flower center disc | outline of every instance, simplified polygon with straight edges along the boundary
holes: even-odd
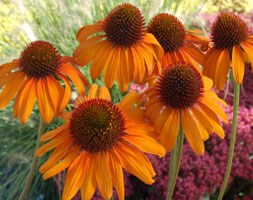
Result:
[[[165,52],[171,52],[176,50],[183,45],[185,35],[185,31],[184,27],[180,21],[175,17],[172,15],[164,13],[163,13],[156,15],[150,22],[147,29],[147,32],[152,33],[156,38],[160,44],[163,48]]]
[[[245,22],[237,16],[235,14],[227,12],[222,12],[224,13],[221,13],[213,24],[211,30],[212,41],[213,41],[215,46],[222,49],[226,48],[230,48],[240,43],[241,42],[246,40],[248,32],[249,32],[248,28]]]
[[[158,79],[157,86],[158,94],[159,92],[161,100],[165,105],[175,109],[182,109],[190,107],[194,105],[200,97],[204,88],[202,79],[200,74],[193,66],[186,64],[177,64],[176,66],[170,67],[164,69]]]
[[[70,122],[70,131],[76,143],[82,147],[85,150],[91,153],[95,153],[103,151],[107,151],[111,149],[121,138],[124,134],[125,127],[125,123],[121,112],[116,105],[107,100],[97,98],[95,99],[88,100],[81,104],[73,111]]]
[[[111,43],[117,46],[123,46],[128,47],[136,43],[137,42],[144,36],[145,32],[145,23],[144,18],[142,14],[139,9],[134,6],[130,4],[125,3],[125,4],[120,5],[113,9],[108,15],[105,19],[104,26],[104,30],[106,34],[106,36]]]
[[[45,77],[49,75],[54,75],[56,70],[60,65],[61,61],[61,57],[58,52],[53,45],[47,42],[43,41],[36,41],[31,43],[25,48],[21,54],[20,59],[20,69],[29,76],[38,78]]]

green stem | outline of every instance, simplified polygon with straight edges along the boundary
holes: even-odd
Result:
[[[169,174],[168,179],[169,177],[168,183],[168,187],[167,191],[166,200],[168,200],[172,199],[173,192],[176,184],[176,181],[178,174],[180,166],[181,159],[183,146],[184,136],[182,127],[181,122],[181,113],[180,116],[180,124],[178,136],[176,143],[171,153],[171,158],[170,163]]]
[[[234,150],[236,138],[237,123],[238,113],[239,104],[240,88],[240,84],[234,83],[234,104],[233,115],[232,130],[230,142],[228,158],[226,170],[222,185],[219,193],[218,200],[222,200],[222,198],[226,189],[227,184],[230,174],[232,165]]]
[[[25,200],[27,198],[31,185],[35,172],[37,168],[37,166],[39,159],[40,158],[36,157],[36,152],[38,149],[40,145],[40,137],[45,131],[45,125],[41,117],[40,121],[38,133],[37,138],[36,145],[34,153],[33,160],[31,166],[31,168],[29,172],[24,186],[21,194],[19,198],[19,200]]]

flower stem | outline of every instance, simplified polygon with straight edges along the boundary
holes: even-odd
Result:
[[[178,137],[175,145],[171,153],[170,165],[169,172],[168,188],[167,191],[166,200],[168,200],[172,199],[173,192],[176,184],[176,181],[178,174],[180,166],[181,159],[183,146],[184,136],[182,127],[181,122],[181,113],[180,116],[180,123]]]
[[[27,177],[26,181],[21,194],[19,198],[19,200],[25,200],[27,198],[31,185],[34,175],[35,172],[37,168],[37,166],[39,159],[35,154],[40,145],[40,137],[45,131],[45,125],[41,117],[40,119],[39,128],[37,138],[36,145],[34,153],[33,159],[30,170]]]
[[[234,150],[236,138],[237,123],[238,113],[239,102],[240,90],[240,84],[234,83],[234,106],[233,113],[232,130],[230,142],[228,157],[227,165],[225,174],[221,188],[218,196],[218,200],[222,200],[222,198],[226,189],[227,184],[230,174],[232,165]]]

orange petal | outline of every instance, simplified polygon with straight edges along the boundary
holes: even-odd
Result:
[[[63,73],[69,77],[76,87],[79,95],[80,93],[81,95],[85,94],[85,90],[84,86],[85,84],[87,88],[89,85],[88,81],[86,79],[80,72],[77,68],[69,64],[62,64],[59,70],[62,74]]]
[[[182,124],[183,130],[189,143],[192,148],[198,155],[202,155],[204,152],[204,143],[201,137],[201,133],[193,117],[190,113],[188,109],[184,109],[183,111],[182,109]]]
[[[92,64],[91,63],[90,72],[91,76],[93,80],[98,78],[100,75],[103,69],[107,68],[111,61],[113,54],[114,53],[112,44],[108,42],[105,39],[103,47],[101,47],[94,58],[94,60]]]
[[[86,46],[86,45],[81,43],[79,47],[74,51],[73,56],[79,65],[83,66],[87,64],[93,60],[96,56],[99,50],[105,46],[108,42],[106,40],[102,40],[92,44],[90,46]]]
[[[47,77],[46,80],[47,83],[46,84],[47,93],[49,94],[50,99],[53,110],[57,115],[59,111],[59,109],[58,111],[60,104],[61,104],[64,93],[64,89],[63,88],[55,78],[51,77]]]
[[[43,142],[44,142],[53,138],[63,131],[68,131],[69,127],[69,124],[64,124],[62,125],[56,129],[50,131],[44,134],[40,137],[40,141]]]
[[[170,114],[171,115],[167,115],[167,119],[165,121],[163,125],[163,127],[160,133],[160,140],[161,144],[165,147],[167,151],[171,151],[173,148],[176,142],[177,137],[179,129],[180,121],[180,115],[179,110],[175,110],[173,109]]]
[[[241,84],[243,80],[244,74],[244,70],[245,66],[244,57],[243,53],[240,47],[236,45],[236,46],[233,47],[232,54],[232,67],[234,78],[236,82],[236,83]]]
[[[227,80],[229,70],[230,66],[230,58],[229,51],[228,49],[224,49],[220,54],[219,59],[218,57],[217,65],[215,73],[215,84],[217,88],[217,89],[221,90],[223,89],[225,84]]]
[[[211,89],[213,85],[213,81],[209,78],[205,76],[202,77],[204,85],[204,90],[207,91]]]
[[[109,90],[105,87],[104,86],[100,86],[102,87],[99,87],[97,97],[100,98],[105,99],[111,101],[111,98]]]
[[[81,186],[81,192],[82,200],[90,200],[94,194],[95,192],[96,186],[95,173],[97,168],[94,157],[96,156],[90,155],[89,154],[90,160],[86,165],[87,165],[87,173],[85,177]]]
[[[131,49],[133,59],[134,67],[133,78],[136,83],[142,83],[144,77],[145,71],[145,65],[143,57],[140,55],[138,51],[135,47],[131,47],[130,49]]]
[[[65,141],[67,142],[63,143],[54,149],[54,150],[47,160],[43,163],[39,169],[40,173],[45,173],[47,171],[55,165],[68,153],[69,149],[72,144],[73,143],[69,143],[69,141]]]
[[[109,158],[108,153],[102,152],[100,153],[98,153],[96,157],[96,171],[95,176],[96,174],[96,179],[98,186],[99,190],[101,194],[104,199],[110,199],[112,195],[112,179],[109,166]]]
[[[240,44],[245,52],[246,52],[247,55],[251,64],[252,72],[253,70],[253,41],[252,44],[250,44],[246,42],[241,42]]]
[[[21,92],[17,103],[18,105],[18,115],[20,119],[21,123],[23,123],[25,124],[31,113],[34,106],[35,101],[36,97],[36,79],[32,78],[31,77],[22,91]]]
[[[87,97],[88,99],[92,99],[97,97],[98,87],[98,85],[97,84],[93,84],[90,89]]]
[[[227,123],[229,119],[228,118],[228,117],[224,111],[217,102],[213,101],[214,100],[207,98],[209,97],[203,96],[200,101],[200,102],[204,104],[214,111],[216,114],[217,115],[225,122]]]
[[[207,57],[203,70],[203,74],[206,76],[210,78],[214,81],[215,81],[215,73],[217,66],[218,59],[222,50],[217,49],[213,48],[212,48],[207,52],[206,57]]]
[[[39,110],[42,118],[44,122],[45,123],[47,124],[51,122],[54,116],[53,108],[51,104],[50,96],[47,91],[47,85],[46,79],[42,78],[40,78],[37,82],[36,94],[38,101]]]
[[[139,150],[135,148],[129,144],[125,142],[121,142],[121,144],[114,148],[114,151],[113,151],[123,167],[124,169],[125,167],[126,171],[134,175],[143,181],[144,183],[148,184],[152,184],[154,181],[152,177],[156,174],[155,173],[150,162],[144,154]]]
[[[7,74],[12,70],[19,67],[19,60],[15,60],[9,63],[4,64],[0,66],[0,77],[5,75]]]
[[[132,107],[133,104],[139,99],[140,99],[140,97],[137,92],[133,91],[130,91],[127,95],[123,97],[123,99],[116,105],[119,107],[123,110],[126,110],[127,108]]]
[[[40,157],[46,153],[47,152],[51,150],[65,142],[69,140],[70,142],[72,141],[71,137],[72,137],[67,131],[63,131],[65,132],[61,132],[63,133],[57,136],[57,137],[52,139],[47,143],[43,145],[37,150],[36,155],[36,156]]]
[[[66,107],[69,102],[71,95],[71,87],[69,81],[69,80],[59,73],[57,74],[64,82],[65,86],[65,90],[60,106],[59,104],[58,113],[61,113]]]
[[[220,126],[218,117],[217,117],[215,112],[205,105],[201,103],[199,105],[200,108],[199,108],[206,117],[208,117],[209,121],[212,123],[214,130],[214,131],[220,138],[224,139],[225,136],[224,131],[221,126]]]
[[[110,171],[112,175],[112,182],[117,192],[119,200],[124,200],[125,196],[124,191],[124,183],[122,167],[119,162],[117,158],[116,158],[114,154],[109,153],[109,161]]]
[[[128,53],[127,54],[128,48],[122,48],[124,49],[120,49],[120,66],[118,71],[117,80],[119,88],[119,90],[123,92],[127,90],[129,85],[130,79],[129,64],[128,60],[129,58],[127,57]]]
[[[79,42],[81,42],[85,40],[91,35],[95,33],[103,31],[104,26],[104,22],[103,21],[99,21],[95,23],[95,24],[82,27],[78,32],[76,37]]]
[[[127,141],[132,144],[138,148],[142,151],[146,153],[157,155],[161,157],[163,157],[164,156],[166,152],[164,148],[162,147],[160,143],[159,143],[154,139],[149,136],[145,135],[141,135],[125,134],[123,138]]]
[[[205,63],[206,59],[204,54],[193,45],[191,43],[187,43],[187,46],[189,47],[181,47],[183,51],[187,52],[189,55],[201,65],[203,66]]]
[[[47,179],[54,176],[67,168],[76,158],[80,149],[81,148],[76,146],[74,147],[70,150],[65,158],[61,161],[55,165],[53,166],[47,171],[43,174],[43,179]]]
[[[63,191],[62,200],[68,200],[72,199],[77,192],[80,188],[85,178],[85,177],[88,173],[87,169],[89,165],[90,161],[90,159],[87,153],[85,152],[84,152],[80,154],[70,166],[67,171],[65,185]]]
[[[120,47],[113,47],[112,51],[114,51],[113,55],[112,56],[111,61],[104,70],[104,74],[103,78],[106,86],[109,88],[111,88],[117,76],[120,65]]]
[[[16,72],[14,76],[14,72],[9,81],[8,81],[0,94],[0,109],[1,109],[7,106],[13,98],[17,92],[22,86],[25,80],[25,76],[23,72]]]
[[[162,47],[161,47],[159,43],[154,36],[150,33],[146,33],[143,39],[144,42],[148,44],[152,44],[155,52],[157,56],[157,59],[160,60],[164,53],[164,51]]]

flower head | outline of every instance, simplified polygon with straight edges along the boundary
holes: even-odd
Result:
[[[95,24],[82,27],[77,34],[77,38],[80,43],[73,55],[79,65],[85,65],[91,62],[91,75],[93,79],[97,79],[104,69],[104,82],[107,87],[111,87],[116,79],[118,83],[120,91],[127,91],[129,84],[133,79],[137,83],[143,82],[146,77],[151,75],[155,69],[156,65],[159,65],[158,61],[161,57],[163,53],[163,50],[153,35],[146,32],[144,17],[138,8],[128,3],[124,3],[114,8],[103,20],[96,23]]]
[[[50,123],[54,116],[59,114],[66,106],[70,98],[71,92],[70,84],[68,78],[70,78],[76,86],[79,94],[84,94],[85,92],[84,85],[88,86],[88,83],[86,79],[75,66],[75,62],[69,57],[62,57],[51,43],[44,41],[36,41],[29,44],[22,52],[20,58],[11,62],[0,66],[0,88],[4,88],[0,94],[0,108],[3,108],[8,105],[15,95],[16,95],[14,106],[14,116],[20,118],[21,123],[26,123],[32,111],[36,99],[37,99],[40,113],[45,123]],[[59,79],[63,81],[65,85],[65,90],[58,81]]]
[[[217,89],[222,90],[226,81],[228,76],[228,72],[230,68],[230,64],[232,64],[232,69],[234,78],[237,83],[241,84],[243,80],[244,74],[244,65],[248,59],[253,67],[253,36],[249,34],[249,30],[247,25],[241,18],[234,14],[230,12],[221,12],[218,16],[212,26],[211,31],[211,38],[213,43],[213,47],[207,52],[207,58],[204,67],[203,73],[214,81],[214,84]]]
[[[190,33],[199,33],[196,31],[186,31],[182,23],[174,16],[170,14],[164,13],[160,13],[155,16],[149,23],[147,30],[148,32],[153,34],[163,48],[164,50],[164,54],[161,61],[162,63],[162,67],[166,67],[174,63],[181,62],[188,62],[193,64],[197,69],[199,68],[198,64],[203,65],[205,61],[205,57],[203,53],[199,49],[196,45],[204,46],[207,45],[208,41],[206,38],[199,36],[194,35]]]
[[[82,199],[91,199],[97,186],[104,199],[110,199],[113,186],[116,190],[120,199],[124,199],[124,185],[122,167],[130,173],[136,176],[148,185],[154,182],[153,177],[155,173],[149,161],[143,152],[157,155],[164,156],[165,152],[164,148],[154,139],[149,136],[154,130],[153,126],[144,120],[144,111],[134,106],[135,102],[139,99],[139,95],[135,92],[130,92],[115,106],[110,100],[110,95],[107,88],[93,85],[90,90],[88,96],[79,96],[75,103],[75,109],[71,112],[66,112],[61,115],[66,124],[41,136],[41,141],[49,141],[37,150],[37,155],[41,156],[45,153],[53,149],[54,151],[46,162],[40,167],[40,171],[45,179],[52,177],[67,168],[67,174],[62,199],[65,200],[70,199],[81,189]]]
[[[186,63],[178,63],[163,69],[162,73],[157,78],[155,84],[151,86],[144,92],[144,97],[148,100],[145,104],[147,117],[154,123],[156,132],[161,134],[158,137],[162,145],[169,151],[172,149],[175,144],[180,124],[181,124],[186,137],[194,151],[198,154],[204,154],[204,141],[208,138],[210,133],[214,132],[222,138],[224,138],[224,132],[219,122],[218,115],[223,121],[227,122],[228,118],[218,103],[226,104],[225,102],[218,98],[214,92],[210,90],[212,86],[212,81],[206,77],[203,77],[201,73],[194,67],[190,64]]]

